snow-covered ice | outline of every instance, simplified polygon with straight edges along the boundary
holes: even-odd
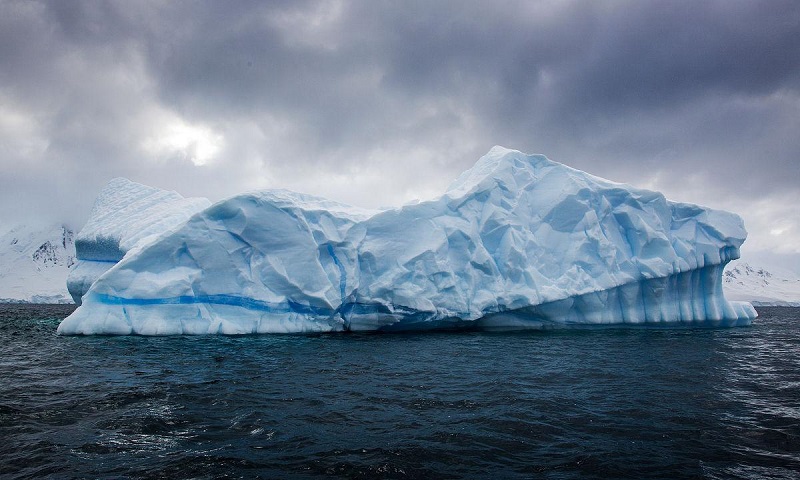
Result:
[[[122,178],[114,178],[104,188],[96,199],[89,219],[75,240],[77,263],[71,270],[67,279],[67,287],[75,303],[80,305],[82,297],[98,278],[124,257],[126,253],[136,246],[142,246],[175,227],[184,223],[193,214],[209,206],[211,202],[204,198],[185,198],[178,193],[144,185]]]
[[[127,244],[126,256],[92,284],[80,307],[58,327],[61,334],[245,334],[249,333],[468,328],[548,328],[581,325],[636,324],[748,325],[756,314],[751,304],[724,299],[721,276],[725,263],[737,257],[746,233],[741,218],[731,213],[666,200],[662,194],[604,180],[538,156],[496,147],[458,178],[439,199],[382,211],[362,210],[316,197],[275,189],[239,195],[215,204],[164,231],[131,249],[119,232],[138,232],[126,218],[133,214],[139,223],[151,215],[107,209],[108,225],[96,214],[77,240],[88,238],[105,253]],[[116,193],[107,188],[105,204],[113,203]]]

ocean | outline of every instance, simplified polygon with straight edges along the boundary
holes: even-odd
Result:
[[[757,308],[760,316],[751,327],[728,329],[672,329],[636,328],[500,333],[479,332],[172,337],[56,337],[56,325],[75,307],[52,305],[0,305],[0,475],[4,478],[310,478],[669,478],[798,478],[800,474],[800,307]]]

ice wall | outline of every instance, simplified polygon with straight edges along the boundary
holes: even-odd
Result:
[[[126,253],[138,245],[143,245],[183,223],[193,214],[206,208],[212,204],[206,198],[185,198],[178,193],[144,185],[122,178],[114,178],[105,186],[96,199],[89,219],[75,239],[77,261],[71,270],[67,279],[68,290],[76,304],[80,305],[83,296],[97,279],[124,257]]]
[[[741,219],[734,214],[666,200],[662,194],[604,180],[538,156],[495,147],[436,200],[380,212],[360,210],[315,197],[282,191],[266,191],[240,195],[211,206],[172,231],[127,256],[90,288],[82,306],[59,326],[61,334],[176,334],[292,332],[450,328],[542,328],[603,324],[673,324],[746,325],[756,316],[750,304],[726,302],[721,287],[721,268],[737,256],[746,235]]]

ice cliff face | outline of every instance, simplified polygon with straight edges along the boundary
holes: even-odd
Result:
[[[77,260],[67,279],[67,287],[75,303],[80,305],[82,297],[97,279],[119,261],[134,247],[144,245],[173,228],[184,223],[193,214],[209,206],[210,202],[204,198],[185,198],[177,193],[139,184],[123,178],[115,178],[110,181],[97,197],[88,221],[75,240]]]
[[[723,266],[737,255],[746,235],[741,219],[734,214],[666,200],[661,194],[603,180],[538,156],[496,147],[459,177],[439,199],[381,212],[360,210],[315,197],[282,191],[266,191],[235,196],[203,210],[178,227],[129,254],[91,287],[79,309],[59,326],[59,334],[178,334],[291,332],[449,328],[543,328],[591,324],[698,323],[716,325],[747,325],[756,314],[751,305],[725,301],[721,280]]]

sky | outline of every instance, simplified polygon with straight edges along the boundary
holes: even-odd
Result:
[[[87,219],[95,194],[114,176],[213,200],[257,188],[287,188],[366,207],[388,206],[434,197],[495,144],[538,154],[605,178],[663,192],[670,199],[734,211],[742,216],[750,233],[742,257],[800,269],[800,2],[790,1],[442,1],[277,1],[273,2],[99,1],[0,1],[0,225],[32,220],[66,222],[78,230]]]

